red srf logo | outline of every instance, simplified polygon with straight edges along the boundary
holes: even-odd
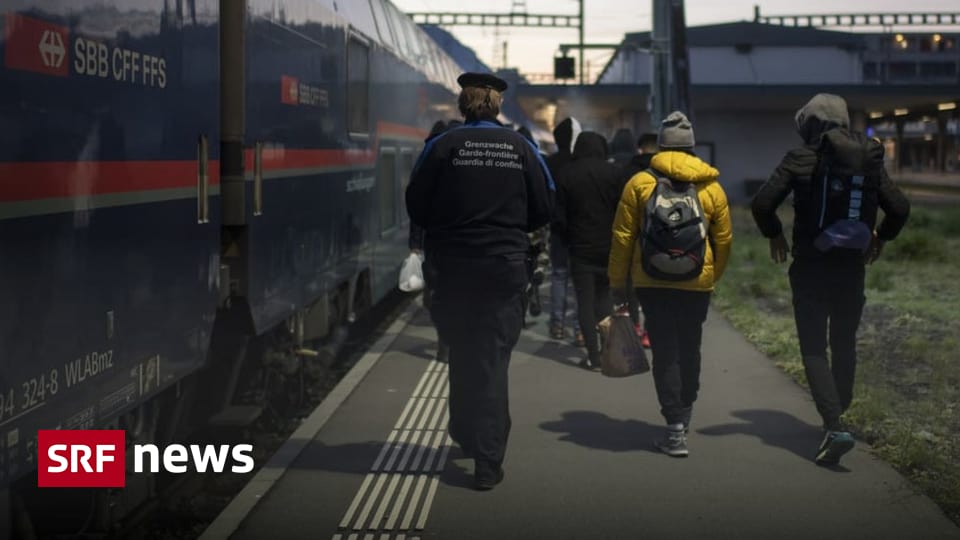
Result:
[[[294,105],[298,105],[299,101],[299,82],[297,78],[285,75],[281,75],[281,101],[283,104]]]
[[[125,487],[125,430],[39,430],[38,435],[38,487]]]
[[[5,64],[8,68],[31,71],[51,75],[67,77],[69,69],[68,46],[70,33],[66,27],[48,23],[29,17],[13,13],[7,13],[5,23],[6,47],[4,58]]]

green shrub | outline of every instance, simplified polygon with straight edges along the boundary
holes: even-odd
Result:
[[[912,228],[906,230],[894,241],[885,246],[884,255],[888,260],[907,262],[945,262],[948,258],[947,247],[942,237],[935,236],[934,232],[928,229]]]
[[[878,262],[874,267],[870,268],[866,274],[866,279],[865,284],[867,289],[875,290],[881,292],[887,292],[893,289],[895,285],[895,279],[894,272],[889,265]]]

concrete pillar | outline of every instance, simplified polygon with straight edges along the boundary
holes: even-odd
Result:
[[[652,73],[651,87],[652,103],[650,123],[653,131],[659,129],[660,122],[671,112],[669,96],[670,90],[669,80],[670,58],[670,5],[668,0],[652,0],[653,23],[651,45]]]
[[[896,135],[895,142],[896,146],[895,163],[894,167],[897,174],[902,172],[903,159],[902,158],[904,150],[903,145],[903,139],[904,125],[905,121],[901,118],[897,118],[895,121],[896,129]]]
[[[937,115],[936,154],[936,169],[938,173],[945,173],[946,155],[947,119],[947,114],[941,113]]]

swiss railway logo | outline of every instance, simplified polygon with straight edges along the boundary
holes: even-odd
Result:
[[[281,103],[291,105],[297,105],[299,102],[299,81],[297,78],[285,75],[281,75]]]
[[[69,71],[69,63],[68,54],[69,32],[67,28],[15,13],[7,13],[5,19],[5,28],[6,48],[4,56],[4,63],[7,68],[29,71],[50,75],[66,77]]]
[[[45,67],[58,68],[63,64],[66,52],[61,33],[53,30],[45,30],[42,37],[38,48],[40,52]]]

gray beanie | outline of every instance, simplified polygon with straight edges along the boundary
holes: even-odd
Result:
[[[679,111],[674,111],[667,116],[661,123],[658,139],[658,144],[661,149],[693,149],[695,145],[694,133],[692,125],[684,114]]]

